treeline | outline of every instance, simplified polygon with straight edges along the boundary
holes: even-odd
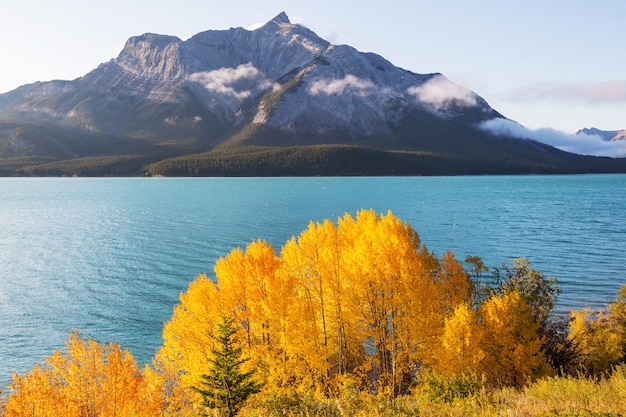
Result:
[[[349,145],[311,145],[307,146],[271,147],[253,146],[226,152],[222,151],[191,155],[169,159],[146,166],[146,173],[150,175],[177,176],[334,176],[359,175],[450,175],[457,171],[458,167],[453,168],[452,163],[444,158],[431,155],[408,152],[394,152]]]
[[[121,155],[119,156],[108,156],[77,158],[51,162],[42,164],[37,164],[21,167],[15,170],[14,175],[19,176],[36,176],[40,177],[51,176],[57,177],[66,176],[92,177],[137,175],[141,172],[141,168],[145,162],[145,158],[139,156],[129,155]]]
[[[530,383],[559,375],[582,375],[595,378],[606,376],[626,359],[626,285],[622,288],[607,312],[572,312],[572,321],[564,321],[551,314],[559,292],[556,280],[548,279],[523,259],[488,271],[479,258],[467,258],[463,264],[449,252],[439,258],[427,249],[411,226],[390,214],[361,211],[354,217],[347,214],[336,222],[311,223],[299,236],[287,241],[278,253],[266,241],[254,241],[245,248],[237,248],[215,263],[215,280],[202,275],[190,284],[163,330],[163,343],[152,363],[140,370],[130,354],[116,345],[101,345],[72,334],[64,351],[58,351],[23,376],[15,374],[5,402],[4,416],[145,415],[192,416],[206,414],[212,405],[228,412],[237,409],[216,401],[225,392],[235,392],[229,381],[247,382],[261,391],[252,397],[259,416],[280,409],[298,409],[297,403],[336,404],[323,412],[332,415],[344,414],[337,407],[350,397],[355,409],[380,400],[393,407],[426,392],[441,393],[446,401],[495,390],[523,387]],[[236,327],[225,337],[225,316]],[[302,415],[316,412],[310,408]]]

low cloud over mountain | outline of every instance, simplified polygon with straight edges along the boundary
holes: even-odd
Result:
[[[539,129],[529,129],[513,121],[506,119],[499,118],[486,121],[480,124],[482,129],[498,135],[507,135],[522,139],[529,139],[544,143],[567,152],[583,155],[604,156],[621,158],[626,156],[626,141],[608,141],[596,134],[590,134],[582,132],[578,132],[573,135],[556,130],[547,128]]]
[[[414,95],[419,100],[423,102],[432,104],[436,108],[441,109],[450,105],[455,105],[463,107],[477,106],[477,95],[468,89],[452,82],[443,76],[437,76],[420,85],[411,87],[408,90],[409,93]]]

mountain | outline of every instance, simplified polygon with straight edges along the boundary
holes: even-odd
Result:
[[[626,140],[626,130],[608,131],[602,130],[595,128],[583,128],[576,133],[580,133],[598,136],[604,140],[612,142],[622,140]]]
[[[454,83],[441,74],[418,74],[396,67],[379,55],[360,52],[348,45],[333,45],[302,25],[292,24],[284,12],[257,29],[208,30],[183,41],[177,37],[149,33],[130,38],[118,56],[76,80],[37,82],[0,95],[0,175],[421,175],[599,172],[626,172],[626,161],[573,155],[537,142],[498,135],[480,127],[485,121],[505,118],[475,93]]]

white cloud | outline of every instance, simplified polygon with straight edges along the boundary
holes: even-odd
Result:
[[[306,23],[304,17],[299,15],[295,15],[297,16],[290,16],[290,20],[292,24],[303,25],[301,26],[306,26]]]
[[[267,22],[255,22],[243,28],[249,31],[253,31],[259,29],[264,26]]]
[[[447,105],[454,104],[458,106],[469,107],[477,105],[476,97],[472,91],[464,87],[449,81],[446,77],[438,75],[432,78],[423,84],[411,87],[406,91],[410,94],[414,96],[419,100],[431,104],[437,108],[441,108]]]
[[[529,84],[503,95],[503,98],[509,101],[530,102],[539,100],[560,101],[568,102],[575,101],[591,104],[605,104],[626,103],[626,80],[611,80],[613,81],[595,82],[565,83],[537,83]]]
[[[222,68],[217,70],[197,73],[190,75],[189,80],[203,84],[207,90],[221,94],[234,97],[240,100],[248,98],[252,93],[251,88],[263,90],[271,87],[273,83],[264,78],[263,74],[250,63],[246,64],[242,64],[235,68]]]
[[[481,124],[481,128],[496,134],[507,135],[523,139],[532,139],[552,146],[567,152],[585,155],[617,157],[626,157],[626,141],[618,141],[610,142],[603,140],[599,135],[591,135],[580,133],[574,135],[548,128],[536,129],[529,129],[524,127],[513,121],[506,119],[499,118],[486,121]]]
[[[346,89],[352,90],[355,93],[360,96],[365,96],[374,92],[377,90],[376,85],[372,82],[368,80],[364,80],[349,74],[342,79],[320,80],[313,82],[309,88],[309,93],[313,95],[318,95],[325,94],[323,95],[343,94]]]

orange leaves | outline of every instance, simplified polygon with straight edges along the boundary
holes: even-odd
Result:
[[[472,293],[472,284],[467,273],[464,269],[462,264],[456,260],[452,252],[448,251],[442,257],[441,267],[438,272],[437,276],[440,286],[440,291],[439,289],[441,309],[454,309],[454,307],[462,303],[466,303],[470,302]]]
[[[181,303],[175,307],[172,317],[169,322],[165,323],[163,334],[164,343],[157,353],[153,362],[154,370],[149,369],[146,374],[153,385],[162,385],[161,391],[166,403],[173,409],[184,409],[193,405],[194,401],[200,401],[200,396],[190,388],[200,384],[202,374],[206,372],[209,362],[210,353],[213,346],[212,333],[215,327],[215,323],[224,307],[221,295],[214,283],[204,275],[200,275],[190,285],[188,291],[180,296]]]
[[[539,332],[539,322],[533,315],[532,309],[528,306],[518,291],[512,291],[499,295],[494,295],[488,299],[477,309],[466,303],[460,303],[445,320],[443,331],[440,340],[440,345],[432,365],[437,372],[450,375],[483,375],[490,385],[519,385],[537,377],[547,371],[548,365],[542,349],[544,339]]]
[[[614,366],[621,362],[626,361],[626,284],[619,289],[616,299],[609,306],[608,311],[593,312],[589,308],[582,311],[573,311],[570,323],[570,338],[577,346],[581,354],[581,364],[586,371],[593,375],[601,375],[611,371]]]
[[[266,372],[266,389],[286,387],[314,388],[326,393],[335,378],[350,374],[368,378],[372,370],[377,375],[379,389],[396,394],[417,363],[429,363],[429,350],[437,345],[438,338],[443,331],[444,319],[459,303],[467,301],[470,293],[469,277],[450,253],[445,256],[443,263],[421,246],[416,231],[391,214],[379,215],[371,210],[358,212],[355,218],[347,214],[335,224],[327,220],[321,223],[311,222],[306,230],[286,243],[278,256],[266,241],[254,241],[244,249],[236,249],[215,264],[217,284],[213,287],[204,275],[191,285],[164,331],[164,346],[157,356],[163,368],[167,362],[180,369],[178,380],[181,388],[193,386],[207,365],[213,323],[222,311],[232,311],[237,318],[254,363]]]
[[[552,306],[554,290],[524,262],[505,272],[514,277],[478,305],[470,277],[450,251],[439,259],[422,245],[416,232],[390,212],[382,216],[371,210],[339,218],[336,224],[330,221],[313,222],[298,236],[285,243],[279,254],[264,240],[253,241],[244,249],[235,249],[215,263],[215,281],[202,274],[190,284],[163,330],[163,343],[151,365],[140,374],[131,356],[116,346],[83,341],[74,333],[67,342],[67,352],[57,352],[25,376],[14,376],[13,393],[6,407],[6,416],[31,415],[202,415],[201,395],[192,388],[201,386],[214,358],[216,325],[224,314],[232,315],[249,361],[244,365],[254,367],[265,381],[265,393],[287,389],[330,395],[343,380],[392,396],[406,392],[419,368],[450,375],[481,374],[490,384],[517,385],[535,376],[546,367],[539,330],[544,310],[527,304],[543,294],[539,307]],[[626,289],[610,312],[623,329],[626,321]],[[581,317],[576,331],[590,340],[588,321]],[[623,353],[623,338],[612,344],[611,354]],[[482,263],[473,258],[478,272]]]
[[[441,345],[442,349],[438,351],[436,369],[443,374],[454,375],[458,376],[475,374],[478,375],[483,371],[483,362],[485,358],[485,353],[483,349],[485,330],[479,323],[476,310],[470,305],[466,303],[462,303],[457,306],[451,315],[445,321],[443,333],[441,337]]]
[[[518,291],[512,291],[499,296],[493,296],[482,305],[480,312],[485,328],[485,338],[483,346],[486,353],[485,364],[488,380],[501,385],[519,385],[534,377],[548,366],[542,350],[543,338],[539,336],[539,321],[534,317],[533,312],[524,300]]]
[[[68,417],[90,415],[123,416],[140,413],[142,408],[139,393],[143,383],[134,360],[130,354],[114,344],[102,345],[90,340],[82,340],[77,333],[72,333],[66,344],[67,348],[65,352],[57,351],[43,362],[42,366],[35,366],[31,372],[23,376],[15,375],[11,386],[12,394],[6,403],[5,416],[64,416]]]

